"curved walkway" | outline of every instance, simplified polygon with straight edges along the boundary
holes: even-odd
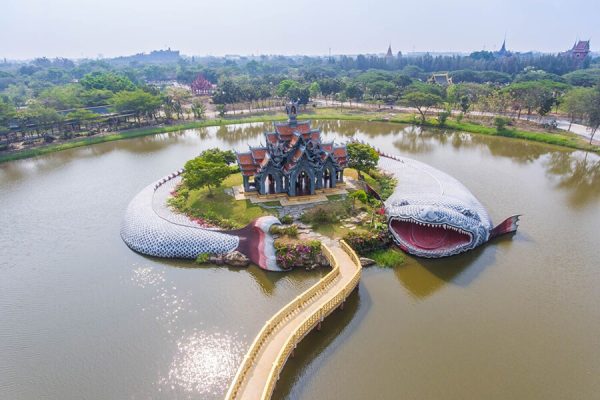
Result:
[[[345,242],[341,240],[340,245],[329,247],[322,245],[323,252],[333,267],[332,271],[310,288],[286,305],[265,324],[251,345],[239,368],[226,396],[227,400],[240,399],[265,400],[270,399],[280,374],[287,360],[301,340],[327,316],[343,303],[358,284],[361,273],[361,266],[359,258]]]

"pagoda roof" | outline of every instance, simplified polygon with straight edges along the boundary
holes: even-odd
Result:
[[[299,132],[303,134],[311,131],[310,125],[310,121],[303,121],[293,125],[287,123],[279,124],[275,124],[275,128],[277,133],[285,140],[289,140],[294,132]]]
[[[339,165],[345,167],[347,163],[347,152],[346,147],[342,146],[338,147],[334,147],[333,150],[333,155]]]
[[[573,50],[586,51],[590,50],[589,49],[590,40],[586,41],[579,40],[575,45],[574,44]]]
[[[288,123],[275,123],[275,132],[265,132],[266,146],[250,147],[248,152],[236,153],[237,159],[241,172],[245,176],[254,176],[263,172],[273,164],[273,155],[275,150],[282,160],[278,162],[278,166],[284,174],[288,174],[297,167],[303,157],[308,157],[313,161],[323,164],[329,159],[341,167],[345,167],[347,163],[347,154],[345,146],[335,146],[333,141],[321,143],[321,131],[317,129],[311,129],[310,121],[306,120],[297,123],[291,119]],[[278,154],[282,149],[285,154]]]

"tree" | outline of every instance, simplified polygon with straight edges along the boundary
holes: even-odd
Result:
[[[310,96],[313,98],[317,97],[320,93],[321,95],[321,90],[320,86],[318,82],[315,81],[310,84],[309,89]]]
[[[206,107],[202,100],[198,98],[194,98],[192,102],[191,107],[195,119],[204,119],[205,117]]]
[[[133,91],[124,91],[116,93],[111,100],[111,104],[114,110],[120,113],[130,112],[134,114],[139,124],[141,116],[154,117],[161,105],[161,101],[159,97],[146,92],[140,89]]]
[[[12,104],[7,101],[6,101],[0,97],[0,128],[5,127],[7,127],[10,120],[15,116],[16,112],[15,108]]]
[[[208,189],[210,198],[213,196],[212,189],[220,186],[225,178],[230,175],[233,171],[229,164],[235,161],[235,155],[230,151],[222,151],[216,148],[204,151],[200,156],[186,162],[183,177],[184,183],[191,189],[197,189],[205,187]]]
[[[236,162],[237,158],[234,152],[230,150],[223,151],[217,148],[214,148],[203,151],[201,155],[204,159],[211,162],[220,163],[226,163],[228,166]]]
[[[569,132],[572,124],[577,117],[581,119],[585,118],[589,104],[593,101],[593,96],[594,90],[591,88],[574,88],[565,94],[562,99],[562,106],[567,113],[568,114],[570,123],[568,128]]]
[[[294,80],[286,79],[280,82],[277,88],[276,92],[277,96],[290,99],[288,100],[296,101],[300,104],[306,105],[310,98],[310,91],[308,87]]]
[[[348,166],[357,170],[361,179],[361,171],[366,173],[377,166],[379,159],[379,155],[375,149],[369,145],[356,142],[347,144],[348,162]]]
[[[368,196],[364,190],[360,189],[350,193],[349,197],[353,200],[352,205],[352,209],[354,210],[356,206],[356,203],[357,199],[360,203],[365,204],[366,204],[368,200]]]
[[[104,89],[88,89],[81,92],[80,96],[85,106],[89,107],[106,105],[110,103],[110,99],[112,98],[114,94],[112,91]]]
[[[38,101],[45,106],[59,110],[64,110],[79,107],[82,105],[80,97],[81,91],[80,86],[72,84],[68,84],[70,85],[56,86],[43,90],[38,96]]]
[[[496,127],[497,132],[501,132],[505,130],[507,125],[510,123],[510,119],[504,117],[498,116],[494,118],[494,124]]]
[[[217,104],[216,107],[216,109],[220,118],[223,118],[227,112],[225,104]]]
[[[89,110],[81,108],[79,108],[70,112],[66,115],[66,119],[68,120],[72,120],[81,121],[90,120],[98,117],[100,115]]]
[[[425,122],[426,113],[430,107],[436,106],[442,102],[442,100],[440,96],[428,93],[417,91],[406,93],[402,98],[404,103],[410,107],[416,108],[421,116],[421,123]]]
[[[184,105],[188,102],[191,97],[191,92],[185,88],[179,87],[169,87],[166,91],[166,97],[170,99],[170,104],[172,104],[173,108],[179,119],[182,117],[184,109]]]
[[[362,98],[363,94],[363,92],[362,88],[358,85],[354,83],[350,83],[352,84],[347,85],[344,92],[345,92],[346,96],[351,100],[353,99],[358,102]]]
[[[94,72],[85,75],[79,82],[85,89],[100,89],[109,90],[114,93],[122,91],[130,91],[135,89],[135,86],[131,80],[125,76],[113,73],[114,72]]]
[[[591,101],[588,103],[586,111],[587,120],[591,131],[590,144],[592,144],[594,136],[597,131],[600,127],[600,82],[598,82],[591,97]]]

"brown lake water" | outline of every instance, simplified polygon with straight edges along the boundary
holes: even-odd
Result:
[[[600,398],[600,158],[596,155],[511,139],[434,131],[383,123],[319,121],[326,137],[340,141],[356,136],[388,151],[421,160],[461,180],[486,206],[495,223],[516,212],[523,215],[518,233],[457,257],[438,260],[410,259],[397,269],[365,268],[358,292],[350,298],[344,310],[336,312],[303,341],[282,375],[273,398],[308,399],[507,399]],[[216,146],[240,150],[263,141],[261,134],[271,124],[250,124],[165,134],[74,149],[28,160],[0,164],[0,399],[221,399],[247,348],[260,327],[279,308],[317,280],[324,271],[277,274],[251,268],[194,267],[194,263],[144,257],[129,250],[120,239],[119,227],[126,205],[142,187],[177,168],[204,149]]]

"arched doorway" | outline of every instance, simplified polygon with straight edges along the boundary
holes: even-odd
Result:
[[[275,179],[272,174],[268,174],[265,179],[265,194],[272,194],[276,193],[276,183]]]
[[[323,183],[322,187],[325,188],[333,188],[335,187],[335,183],[337,178],[336,173],[329,168],[325,168],[323,172]]]
[[[313,183],[311,179],[309,174],[303,169],[297,176],[295,184],[296,186],[296,195],[300,196],[304,195],[308,195],[312,194],[313,190]]]

